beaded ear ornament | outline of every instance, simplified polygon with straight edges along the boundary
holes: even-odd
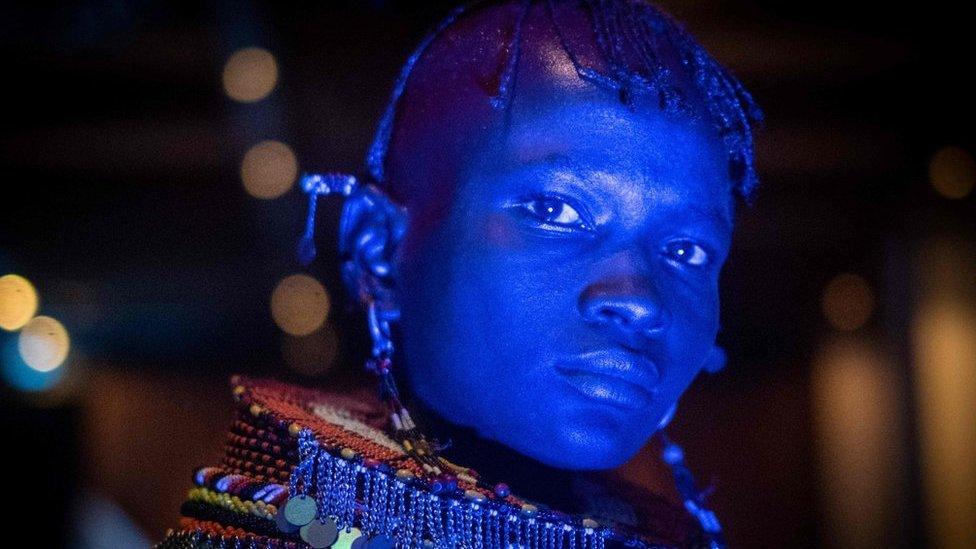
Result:
[[[377,312],[377,304],[368,293],[362,294],[373,346],[365,367],[379,377],[379,395],[389,414],[389,435],[418,466],[422,477],[407,469],[391,470],[388,466],[363,457],[348,448],[330,450],[319,443],[311,430],[305,427],[297,433],[299,462],[289,477],[288,499],[274,518],[281,533],[297,535],[312,548],[477,547],[488,549],[506,549],[511,547],[603,549],[609,540],[627,547],[660,548],[637,535],[587,517],[570,515],[514,497],[506,483],[488,484],[473,470],[453,463],[438,454],[438,446],[424,436],[401,401],[391,370],[393,349],[389,323]],[[699,521],[706,536],[706,546],[712,549],[725,547],[716,515],[705,507],[703,493],[698,490],[684,461],[682,449],[659,431],[664,447],[664,461],[670,466],[686,509]],[[332,194],[348,197],[356,191],[379,193],[370,185],[361,185],[354,175],[335,173],[303,175],[299,185],[309,196],[308,218],[298,251],[300,263],[309,264],[315,257],[314,235],[317,198]],[[660,422],[663,430],[673,411]]]

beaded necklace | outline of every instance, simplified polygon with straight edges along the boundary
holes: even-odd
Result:
[[[494,548],[527,547],[536,549],[634,547],[653,549],[675,546],[671,541],[649,539],[645,534],[602,518],[567,514],[507,491],[487,491],[463,477],[450,487],[439,483],[409,453],[391,447],[389,437],[357,414],[345,413],[321,393],[267,380],[254,380],[236,376],[232,381],[239,412],[227,441],[226,455],[220,466],[199,468],[192,477],[195,486],[181,509],[184,518],[178,531],[172,531],[158,549],[189,546],[244,547],[435,547]]]

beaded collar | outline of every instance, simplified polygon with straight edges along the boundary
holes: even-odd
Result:
[[[574,549],[696,547],[708,545],[698,531],[688,539],[676,541],[666,534],[642,531],[605,518],[568,514],[514,494],[505,484],[486,487],[473,470],[444,460],[453,474],[432,477],[412,455],[386,433],[389,419],[378,400],[371,400],[368,394],[332,394],[268,380],[234,376],[231,380],[237,409],[219,466],[202,467],[193,474],[194,486],[182,507],[180,527],[169,531],[157,549],[184,547],[364,548],[427,547]]]

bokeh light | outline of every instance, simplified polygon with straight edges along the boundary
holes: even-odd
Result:
[[[241,167],[241,177],[245,188],[248,193],[256,198],[269,199],[277,198],[287,192],[296,180],[298,172],[298,163],[294,153],[286,144],[272,140],[267,140],[259,143],[250,148],[245,155]]]
[[[865,338],[847,334],[833,334],[814,356],[810,381],[816,448],[820,475],[818,487],[824,517],[829,527],[824,530],[830,547],[884,547],[898,544],[901,495],[905,492],[907,483],[904,442],[906,435],[901,405],[903,400],[896,369],[892,367],[892,359],[881,346]]]
[[[274,56],[266,50],[258,47],[249,47],[238,50],[229,57],[224,67],[223,74],[223,87],[228,96],[236,101],[248,103],[258,101],[269,95],[276,85],[278,78],[278,67]]]
[[[18,352],[26,365],[39,372],[49,372],[61,366],[67,357],[70,346],[70,339],[67,331],[63,325],[55,319],[47,316],[36,316],[21,331],[18,338]]]
[[[332,328],[326,325],[320,329],[306,336],[300,337],[286,335],[282,342],[281,352],[285,362],[292,370],[309,377],[321,375],[328,371],[335,361],[338,348],[337,336]]]
[[[0,373],[5,381],[9,386],[21,391],[30,392],[37,392],[46,391],[58,385],[64,376],[66,368],[57,368],[44,372],[39,371],[27,365],[21,356],[18,349],[18,338],[10,336],[0,349]]]
[[[932,533],[933,547],[972,547],[976,534],[976,445],[976,408],[973,404],[976,393],[976,286],[976,244],[953,237],[940,236],[922,241],[916,254],[918,299],[911,325],[911,344],[913,364],[916,423],[919,434],[920,479],[925,498],[930,502],[926,518],[926,529]]]
[[[875,304],[874,294],[869,284],[859,275],[848,273],[842,273],[833,278],[827,285],[823,293],[822,300],[823,313],[830,324],[839,330],[850,331],[860,328],[867,322],[874,310]]]
[[[16,274],[9,274],[0,277],[0,328],[9,331],[15,331],[27,324],[36,313],[38,305],[38,296],[34,286],[26,279]]]
[[[316,280],[310,276],[303,274],[293,274],[280,281],[274,290],[271,297],[271,315],[275,322],[285,333],[295,336],[306,336],[319,329],[323,324],[328,314],[330,306],[329,296],[324,287]]]
[[[965,149],[951,146],[939,150],[932,158],[929,168],[929,175],[931,184],[938,193],[946,198],[955,199],[963,198],[970,194],[976,184],[976,161]]]

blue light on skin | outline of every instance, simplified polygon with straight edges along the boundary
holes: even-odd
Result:
[[[532,23],[530,15],[513,103],[508,113],[490,111],[485,94],[466,74],[482,72],[475,51],[492,51],[479,42],[496,39],[492,33],[463,32],[447,45],[436,43],[414,71],[388,159],[390,201],[369,201],[355,194],[346,204],[340,237],[343,248],[355,251],[345,278],[354,292],[365,286],[382,305],[395,330],[395,369],[412,399],[412,414],[438,438],[451,437],[459,462],[483,472],[499,462],[499,481],[538,466],[567,471],[610,470],[634,456],[714,353],[714,341],[719,327],[718,279],[731,242],[733,212],[727,153],[713,129],[698,119],[663,114],[650,102],[627,107],[613,94],[577,80],[553,34]]]

